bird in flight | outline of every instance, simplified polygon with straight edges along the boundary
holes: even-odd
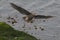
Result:
[[[23,17],[24,21],[29,22],[27,23],[32,23],[33,21],[33,19],[45,19],[52,18],[54,16],[49,16],[41,15],[37,15],[30,12],[21,7],[18,6],[13,3],[10,3],[12,7],[21,13],[21,14],[25,15],[27,15]]]

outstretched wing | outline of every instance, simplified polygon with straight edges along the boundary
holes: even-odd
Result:
[[[52,18],[54,16],[50,16],[40,15],[35,15],[34,18],[37,19],[45,19]]]
[[[18,6],[13,3],[10,3],[13,8],[14,8],[22,14],[26,15],[30,15],[31,13],[21,7]]]

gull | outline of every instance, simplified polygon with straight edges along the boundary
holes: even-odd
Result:
[[[24,21],[25,21],[29,23],[32,23],[33,21],[33,19],[46,19],[54,17],[52,16],[41,15],[37,15],[30,12],[21,7],[20,7],[13,3],[10,3],[13,8],[18,11],[22,14],[26,16],[23,17]]]

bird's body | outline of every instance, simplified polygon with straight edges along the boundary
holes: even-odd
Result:
[[[23,18],[26,22],[31,23],[33,22],[33,19],[34,15],[26,15],[28,16],[24,16]]]
[[[49,16],[41,15],[37,15],[33,14],[26,10],[21,7],[18,6],[12,3],[10,3],[14,9],[15,9],[21,13],[22,14],[27,16],[24,16],[23,18],[26,22],[31,23],[33,22],[33,19],[45,19],[52,18],[54,16]]]

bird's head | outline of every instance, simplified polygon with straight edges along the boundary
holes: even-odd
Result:
[[[29,17],[25,16],[22,18],[26,21],[29,19],[27,18]]]

